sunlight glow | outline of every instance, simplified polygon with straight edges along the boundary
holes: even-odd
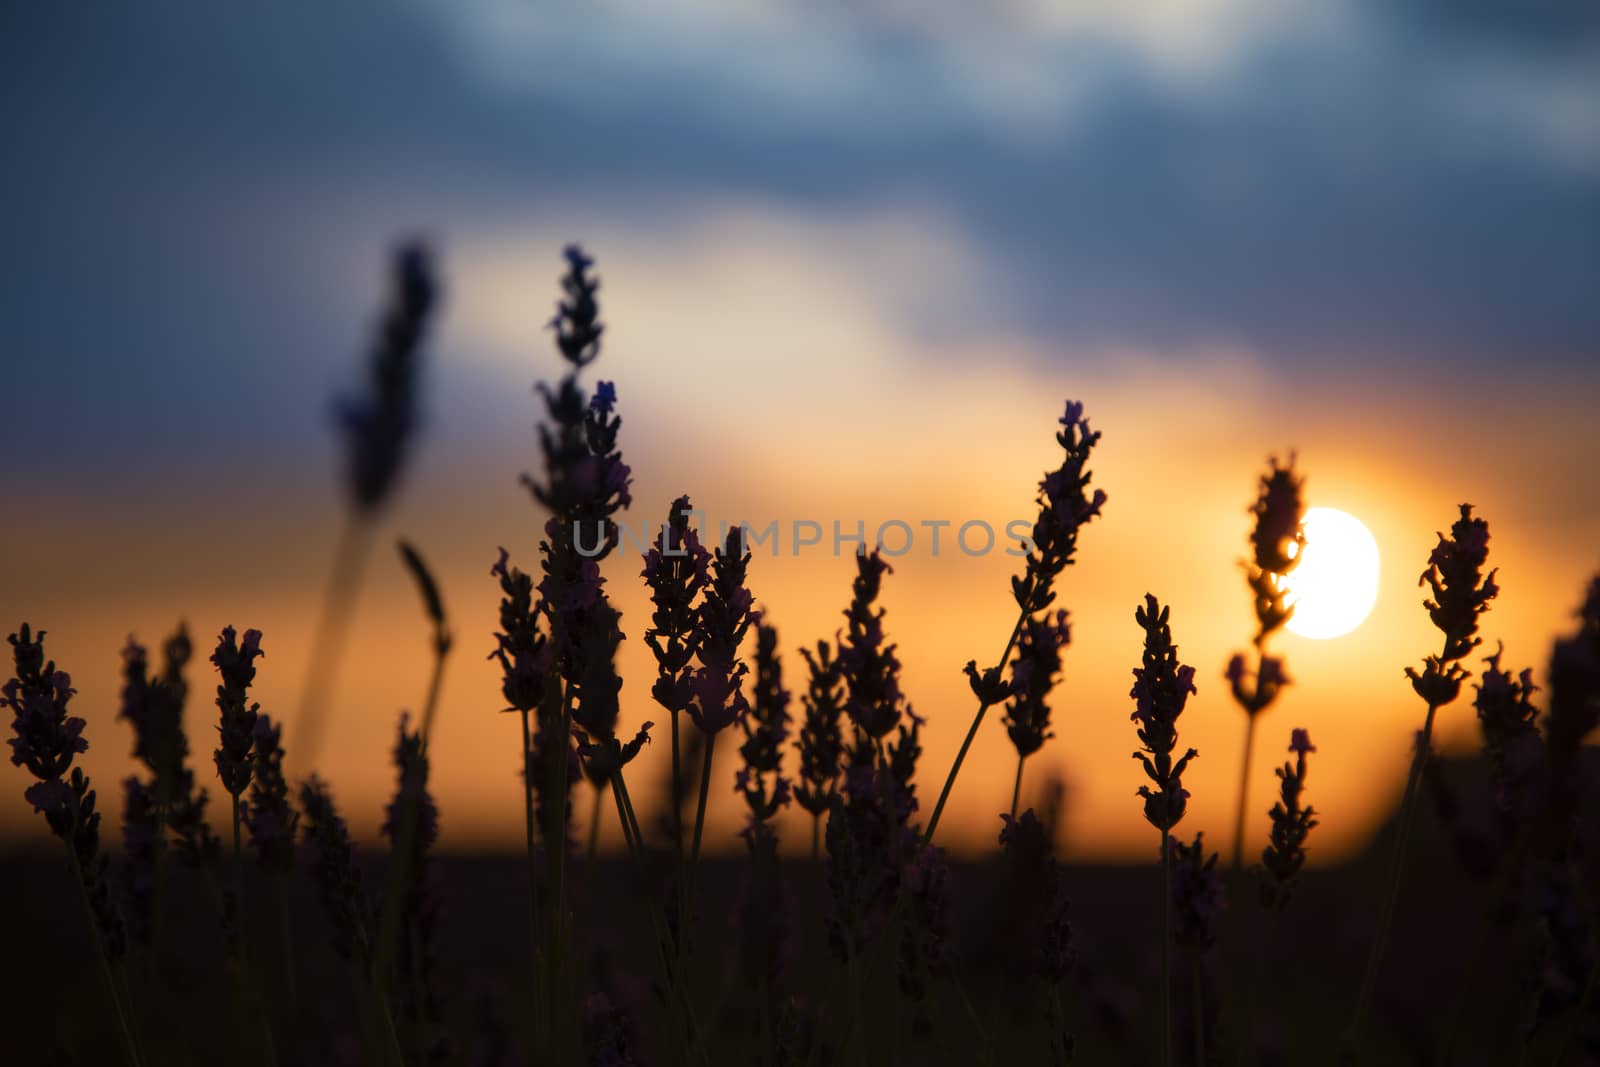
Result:
[[[1369,616],[1377,600],[1379,573],[1379,553],[1376,541],[1367,527],[1349,513],[1326,507],[1313,507],[1306,512],[1304,524],[1306,542],[1300,562],[1284,579],[1288,602],[1295,610],[1286,625],[1291,632],[1313,639],[1331,639],[1352,632]]]

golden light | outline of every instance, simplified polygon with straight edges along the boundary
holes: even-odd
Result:
[[[1305,512],[1304,529],[1306,540],[1299,564],[1285,576],[1286,602],[1295,609],[1286,626],[1292,632],[1312,639],[1330,639],[1350,633],[1368,617],[1376,603],[1379,577],[1379,554],[1376,540],[1364,524],[1346,512],[1326,507],[1314,507]]]

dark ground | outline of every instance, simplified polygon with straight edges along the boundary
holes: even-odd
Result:
[[[1491,923],[1487,880],[1468,875],[1461,854],[1471,837],[1448,828],[1430,794],[1420,814],[1365,1061],[1376,1064],[1553,1064],[1574,1013],[1557,1014],[1528,1044],[1523,1035],[1548,948],[1586,950],[1586,944],[1546,945],[1527,909],[1503,933]],[[1042,987],[1017,980],[997,949],[1015,935],[996,864],[965,864],[952,870],[955,967],[931,992],[932,1033],[914,1037],[894,984],[892,952],[867,990],[869,1063],[975,1063],[1045,1064]],[[5,1063],[115,1064],[119,1061],[108,1001],[70,873],[55,852],[0,853],[0,907],[8,976],[0,1007]],[[1357,863],[1308,872],[1271,939],[1262,972],[1258,1063],[1335,1064],[1375,922],[1390,836],[1386,831]],[[1143,1064],[1157,1062],[1160,867],[1067,867],[1080,966],[1064,1001],[1081,1064]],[[518,1050],[525,1047],[524,1006],[531,996],[525,867],[520,856],[445,855],[436,874],[441,901],[438,970],[457,1063],[471,1063],[486,1004],[496,1004]],[[133,991],[153,1064],[263,1063],[258,1024],[239,1012],[223,961],[214,905],[197,877],[176,875],[167,884],[159,964],[131,963]],[[285,991],[276,899],[264,883],[248,887],[246,929],[277,1023],[280,1063],[344,1063],[359,1032],[349,970],[329,948],[326,925],[307,879],[297,877],[291,903],[297,993],[292,1005]],[[611,856],[573,870],[576,1003],[598,988],[644,1009],[641,1064],[671,1064],[649,985],[653,976],[651,923],[629,862]],[[750,1063],[759,1016],[756,991],[733,967],[743,861],[712,857],[703,862],[697,994],[716,1031],[714,1063]],[[1256,969],[1264,926],[1253,879],[1234,883],[1208,979],[1220,1029],[1206,1060],[1232,1064],[1247,977]],[[784,862],[797,930],[786,983],[835,1022],[846,1006],[844,970],[830,957],[820,923],[823,869],[802,860]],[[1175,964],[1176,1062],[1191,1063],[1190,969],[1180,956]],[[1478,788],[1472,769],[1447,765],[1443,778],[1463,796]],[[1565,1063],[1600,1062],[1580,1041]],[[382,871],[367,871],[368,890],[382,891]]]

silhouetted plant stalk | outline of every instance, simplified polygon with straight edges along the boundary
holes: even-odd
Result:
[[[417,922],[409,905],[427,906],[432,901],[418,895],[431,838],[437,837],[437,817],[426,789],[429,738],[439,699],[445,666],[454,643],[439,587],[421,554],[403,539],[397,544],[403,563],[417,585],[426,616],[431,625],[433,661],[418,731],[408,734],[404,716],[395,756],[398,773],[422,779],[420,784],[402,780],[384,828],[393,843],[377,949],[377,974],[387,977],[398,959],[419,959],[418,935],[410,924]],[[417,976],[412,975],[413,1003],[423,1003]],[[418,1024],[437,1025],[436,1020]]]
[[[35,637],[27,622],[7,638],[13,649],[14,674],[0,689],[0,706],[12,709],[11,763],[25,768],[37,780],[24,791],[24,797],[64,845],[112,1005],[123,1052],[130,1064],[139,1067],[144,1062],[136,1036],[127,987],[121,972],[127,949],[125,924],[112,896],[106,856],[99,849],[100,814],[95,807],[96,794],[82,769],[72,766],[75,757],[89,748],[82,734],[86,721],[67,712],[74,690],[69,675],[45,658],[43,629]]]
[[[1271,824],[1269,843],[1261,854],[1260,897],[1267,914],[1266,924],[1257,945],[1257,955],[1246,996],[1247,1006],[1239,1038],[1236,1062],[1242,1067],[1251,1060],[1266,963],[1278,922],[1290,899],[1306,859],[1305,843],[1311,829],[1317,825],[1315,809],[1303,802],[1308,772],[1308,755],[1316,750],[1305,729],[1292,729],[1288,750],[1296,757],[1275,770],[1279,783],[1279,796],[1269,813]]]
[[[784,688],[777,630],[758,621],[755,676],[748,713],[742,725],[744,741],[740,748],[741,765],[735,776],[735,789],[745,802],[748,818],[740,833],[750,857],[750,867],[742,896],[740,974],[758,989],[762,1054],[772,1056],[776,1040],[775,1029],[790,908],[779,866],[778,833],[772,821],[791,799],[791,785],[782,772],[782,757],[788,734],[790,693]]]
[[[1291,452],[1287,466],[1280,467],[1276,458],[1270,458],[1268,472],[1262,476],[1258,497],[1250,510],[1256,521],[1251,533],[1252,559],[1243,562],[1257,625],[1252,641],[1257,663],[1251,671],[1243,654],[1234,654],[1225,670],[1233,698],[1247,716],[1237,803],[1232,863],[1233,870],[1241,870],[1256,721],[1289,682],[1281,659],[1266,654],[1267,640],[1293,616],[1293,606],[1285,604],[1284,578],[1298,565],[1305,545],[1302,489],[1304,480],[1294,472],[1295,455]]]
[[[422,365],[422,345],[439,298],[431,252],[422,242],[408,239],[392,254],[389,301],[376,332],[367,366],[367,391],[363,396],[339,398],[335,406],[336,422],[345,439],[349,503],[336,542],[333,560],[311,647],[311,655],[300,697],[296,727],[297,757],[314,768],[334,698],[349,629],[375,531],[375,519],[393,492],[409,454],[418,418],[418,394]]]
[[[840,721],[844,703],[843,677],[840,664],[826,641],[818,641],[815,651],[802,647],[801,654],[808,666],[807,690],[802,696],[804,718],[796,743],[800,761],[799,780],[794,789],[794,801],[812,816],[811,857],[814,862],[819,858],[822,817],[829,809],[839,787],[845,753]]]
[[[258,727],[261,720],[260,705],[249,701],[249,691],[257,672],[253,662],[262,656],[262,631],[248,628],[241,637],[231,625],[220,632],[218,644],[210,659],[220,676],[216,699],[219,715],[219,746],[213,753],[219,777],[231,800],[232,849],[232,884],[220,891],[224,931],[230,957],[239,964],[243,986],[259,1013],[265,1057],[269,1063],[277,1061],[264,990],[248,953],[243,936],[244,874],[241,831],[249,810],[242,796],[255,779],[255,756]],[[276,735],[269,740],[276,745]]]
[[[523,715],[525,805],[539,817],[548,869],[543,936],[537,952],[544,1003],[535,1010],[537,1056],[561,1059],[570,1043],[569,1028],[557,1024],[571,1017],[560,1006],[567,925],[565,874],[569,842],[571,786],[587,767],[614,786],[622,811],[629,807],[619,771],[647,739],[648,725],[626,746],[615,735],[621,682],[613,661],[621,638],[618,615],[605,594],[598,564],[619,543],[615,515],[630,504],[630,474],[616,446],[621,419],[614,414],[616,391],[610,382],[600,381],[591,397],[577,382],[580,372],[599,357],[602,331],[596,298],[599,282],[589,274],[594,262],[576,246],[568,246],[556,315],[550,324],[568,370],[554,389],[540,383],[546,418],[539,425],[543,476],[523,475],[523,483],[549,515],[540,544],[542,577],[536,586],[508,566],[505,552],[494,570],[502,585],[502,626],[494,656],[501,660],[508,703]],[[536,885],[539,875],[530,836],[530,865]],[[624,836],[632,836],[635,818],[623,818]],[[537,730],[529,738],[529,713],[537,714]],[[549,637],[540,636],[541,617]]]
[[[1455,700],[1467,673],[1459,664],[1478,644],[1478,619],[1498,592],[1494,571],[1482,574],[1488,555],[1489,531],[1485,521],[1471,516],[1471,505],[1464,504],[1448,538],[1442,533],[1418,582],[1432,591],[1424,603],[1435,626],[1443,635],[1442,653],[1426,657],[1422,671],[1405,668],[1415,692],[1427,707],[1423,725],[1416,737],[1415,751],[1396,827],[1396,840],[1389,866],[1379,920],[1346,1036],[1347,1049],[1359,1058],[1365,1020],[1383,961],[1402,878],[1420,778],[1430,756],[1432,732],[1437,711]]]
[[[381,912],[378,957],[379,981],[392,980],[397,994],[394,1000],[414,1055],[407,1059],[426,1064],[444,1063],[450,1056],[450,1044],[443,1028],[443,999],[437,983],[435,947],[439,905],[433,888],[430,852],[438,837],[438,810],[428,789],[429,759],[421,732],[409,730],[409,715],[401,713],[393,757],[397,780],[393,801],[387,806],[382,831],[391,841],[392,858],[390,892]],[[410,841],[402,840],[402,819],[413,812]]]
[[[1162,997],[1163,1021],[1161,1045],[1163,1064],[1172,1063],[1171,947],[1173,939],[1173,852],[1170,833],[1184,816],[1189,792],[1182,786],[1181,775],[1198,753],[1192,747],[1174,761],[1177,740],[1177,723],[1189,696],[1195,693],[1194,668],[1179,663],[1169,624],[1170,608],[1161,606],[1154,596],[1147,594],[1145,606],[1136,610],[1136,620],[1145,633],[1142,667],[1134,669],[1135,682],[1131,694],[1136,706],[1131,718],[1138,724],[1137,734],[1145,750],[1134,753],[1155,789],[1142,785],[1137,792],[1144,800],[1144,817],[1160,832],[1163,873]]]
[[[1009,736],[1017,752],[1017,765],[1009,813],[1015,818],[1019,806],[1025,759],[1055,735],[1050,729],[1051,710],[1047,700],[1061,670],[1062,651],[1071,642],[1067,611],[1056,611],[1053,617],[1048,613],[1028,618],[1021,631],[1011,666],[1011,688],[1013,695],[1007,705],[1004,721]]]
[[[332,930],[331,944],[336,954],[354,968],[357,997],[363,1008],[363,1023],[370,1047],[386,1047],[395,1066],[405,1062],[390,1003],[387,979],[380,979],[377,968],[378,939],[372,906],[365,892],[347,826],[337,810],[330,789],[314,775],[301,785],[299,796],[303,819],[302,846],[323,913]]]
[[[1088,491],[1092,475],[1086,465],[1101,432],[1091,430],[1080,402],[1067,401],[1056,440],[1065,452],[1061,465],[1041,479],[1038,497],[1039,513],[1033,528],[1024,573],[1012,579],[1012,592],[1019,609],[1018,619],[995,666],[980,674],[974,660],[965,669],[980,704],[943,785],[921,840],[924,845],[931,844],[954,783],[988,708],[1013,696],[1012,686],[1002,680],[1003,671],[1029,618],[1055,603],[1054,583],[1066,567],[1074,563],[1078,535],[1083,525],[1099,515],[1107,498],[1103,490]]]
[[[1197,833],[1192,843],[1187,845],[1174,837],[1167,840],[1171,873],[1171,909],[1174,915],[1173,932],[1174,944],[1188,956],[1191,980],[1190,1012],[1193,1037],[1193,1064],[1208,1064],[1207,1047],[1215,1048],[1215,1005],[1207,993],[1209,981],[1206,965],[1209,952],[1214,945],[1219,918],[1227,903],[1223,877],[1217,870],[1218,854],[1205,852],[1202,834]]]

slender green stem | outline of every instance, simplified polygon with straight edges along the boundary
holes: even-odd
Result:
[[[1247,819],[1248,803],[1257,715],[1248,711],[1238,792],[1232,862],[1232,869],[1236,872],[1241,870],[1243,865],[1243,853]]]
[[[1019,753],[1010,807],[1010,812],[1012,819],[1016,818],[1019,807],[1025,757]]]
[[[335,705],[329,701],[342,660],[352,616],[374,533],[374,525],[367,513],[353,510],[347,512],[337,538],[332,565],[311,647],[311,659],[302,687],[294,736],[296,740],[295,757],[306,768],[315,768],[330,708]]]
[[[1163,1067],[1172,1067],[1172,1047],[1171,956],[1172,925],[1170,832],[1163,831],[1161,842],[1163,873],[1161,910],[1162,916],[1161,970],[1162,974],[1161,1000],[1163,1022],[1162,1026],[1161,1049]]]
[[[1378,926],[1369,954],[1355,1009],[1345,1036],[1346,1044],[1358,1062],[1360,1058],[1362,1031],[1381,967],[1391,930],[1410,836],[1415,817],[1416,800],[1431,748],[1431,737],[1437,706],[1429,703],[1423,729],[1417,740],[1417,746],[1397,822],[1395,847],[1392,852]]]

